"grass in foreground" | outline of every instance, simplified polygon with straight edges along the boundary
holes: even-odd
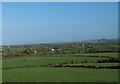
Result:
[[[13,58],[3,59],[3,68],[12,67],[27,66],[31,65],[35,65],[37,67],[27,67],[21,68],[9,69],[3,70],[3,82],[117,82],[118,80],[118,70],[116,69],[97,69],[79,68],[67,68],[63,67],[59,68],[51,67],[41,67],[38,65],[51,64],[62,63],[67,62],[69,63],[71,61],[78,62],[80,65],[79,61],[80,62],[87,60],[88,63],[83,63],[85,64],[89,64],[94,65],[92,64],[99,65],[108,65],[106,66],[113,65],[117,65],[117,63],[91,63],[99,59],[103,59],[105,58],[94,57],[95,55],[92,57],[71,57],[67,56],[63,57],[29,57],[25,57]],[[113,56],[112,54],[109,56]],[[107,56],[110,54],[106,55]],[[98,57],[98,54],[97,55]]]
[[[34,82],[32,81],[37,82],[117,82],[118,80],[118,71],[113,69],[88,69],[72,68],[56,68],[42,67],[44,68],[39,67],[35,67],[33,68],[21,68],[17,69],[5,70],[3,72],[3,82]]]

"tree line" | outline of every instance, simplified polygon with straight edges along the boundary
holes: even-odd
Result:
[[[91,53],[96,53],[111,52],[118,52],[118,43],[116,42],[99,42],[93,43],[87,42],[89,43],[85,42],[73,42],[71,43],[65,43],[55,44],[57,43],[49,44],[42,44],[30,45],[10,46],[5,46],[3,47],[1,53],[2,51],[2,56],[5,57],[11,57],[26,56],[34,56],[49,55],[64,54],[76,54]],[[51,50],[54,49],[54,51]]]

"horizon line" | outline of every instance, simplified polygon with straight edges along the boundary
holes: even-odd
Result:
[[[93,40],[103,40],[101,39],[109,40],[116,40],[114,39],[118,40],[118,38],[101,38],[99,39],[100,38],[96,39],[89,39],[85,40],[73,41],[68,41],[64,42],[66,41],[62,42],[58,41],[60,42],[47,42],[35,43],[23,43],[19,44],[21,43],[15,44],[4,44],[0,45],[0,47],[5,46],[14,46],[27,45],[35,45],[48,44],[57,44],[68,43],[72,43],[76,42],[74,43],[81,42],[85,42]]]

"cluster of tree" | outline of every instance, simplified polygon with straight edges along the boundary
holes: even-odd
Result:
[[[97,61],[97,63],[109,63],[114,62],[117,63],[115,62],[119,63],[120,62],[120,58],[115,57],[117,58],[114,57],[112,57],[108,59],[102,59]]]
[[[32,56],[34,55],[39,56],[46,55],[67,54],[74,54],[89,53],[96,53],[100,52],[98,53],[105,52],[118,52],[118,42],[116,41],[111,41],[105,40],[105,43],[104,40],[101,41],[95,42],[77,42],[65,43],[61,43],[45,44],[41,44],[29,45],[25,45],[9,46],[3,46],[2,51],[3,58],[4,57],[9,57],[13,56],[11,57],[22,56],[27,56],[25,55]],[[54,51],[51,50],[54,49]]]
[[[53,64],[41,65],[43,67],[71,67],[84,68],[95,68],[100,69],[104,68],[111,69],[120,69],[120,65],[110,66],[112,65],[108,66],[106,65],[102,66],[94,65],[87,64],[89,65],[83,64],[76,64],[71,61],[72,63],[67,64],[69,63],[63,63]]]
[[[85,52],[86,53],[95,53],[108,52],[118,52],[118,46],[106,44],[107,45],[103,44],[105,45],[102,44],[102,45],[90,47],[86,47]]]

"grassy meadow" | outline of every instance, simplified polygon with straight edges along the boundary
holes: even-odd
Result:
[[[69,56],[65,55],[58,56],[55,55],[51,57],[49,55],[44,57],[45,56],[38,57],[40,56],[35,57],[31,56],[31,57],[26,56],[22,57],[9,58],[3,59],[3,82],[33,82],[31,81],[38,82],[117,82],[118,80],[118,69],[101,69],[91,68],[67,67],[43,67],[40,65],[54,64],[58,64],[65,63],[69,65],[87,65],[104,66],[116,66],[119,64],[117,63],[94,63],[95,61],[105,59],[109,59],[105,57],[95,57],[101,55],[101,53],[93,54],[91,54],[93,53],[85,55],[87,54],[78,55],[73,55]],[[117,53],[107,53],[102,53],[102,56],[108,56],[109,55],[110,57],[113,56],[117,57]],[[92,57],[89,57],[88,55],[92,55]],[[74,63],[71,63],[72,62]]]
[[[3,72],[2,74],[3,82],[118,82],[118,71],[120,68],[120,64],[119,66],[120,59],[118,59],[118,45],[117,40],[112,40],[103,39],[92,42],[77,42],[63,43],[43,44],[23,45],[6,46],[2,46],[2,68]]]
[[[22,68],[7,70],[3,70],[3,82],[34,82],[32,81],[37,82],[117,82],[118,80],[118,70],[110,69],[92,69],[70,68],[59,68],[43,67],[45,68],[41,67],[32,67],[28,68]]]

